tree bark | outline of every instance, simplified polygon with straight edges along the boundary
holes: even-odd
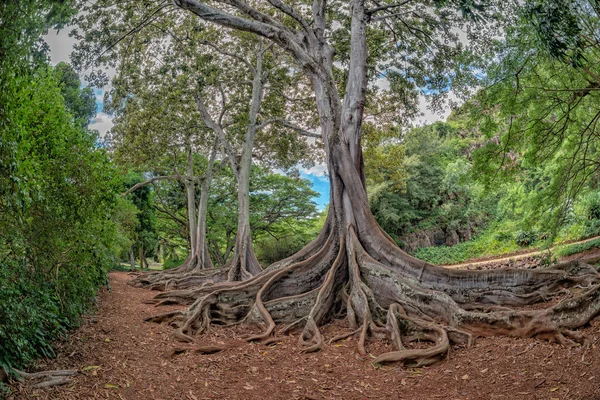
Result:
[[[134,272],[136,271],[135,264],[135,258],[133,245],[131,245],[129,251],[130,270],[130,271]]]
[[[195,212],[196,208],[195,197],[195,183],[191,180],[186,180],[185,182],[187,198],[187,207],[188,223],[189,239],[190,253],[193,259],[196,254],[196,239],[197,235],[196,216]],[[187,176],[194,176],[193,158],[193,154],[191,141],[191,137],[187,137]]]
[[[214,267],[213,266],[208,250],[207,235],[207,219],[209,192],[214,173],[214,165],[217,152],[218,139],[216,137],[208,161],[206,173],[201,183],[201,190],[198,208],[198,215],[196,233],[195,251],[197,260],[193,270],[209,269]]]
[[[238,226],[233,256],[229,263],[230,269],[228,273],[228,281],[244,280],[260,273],[262,269],[253,250],[252,237],[250,223],[250,179],[252,164],[252,155],[257,129],[257,116],[263,99],[263,84],[262,80],[263,70],[263,59],[262,46],[260,46],[256,59],[256,64],[253,70],[252,97],[249,114],[249,121],[244,138],[240,162],[237,168],[236,174],[238,186]]]

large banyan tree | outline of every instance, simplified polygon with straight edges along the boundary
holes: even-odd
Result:
[[[510,269],[475,271],[448,269],[429,264],[404,253],[378,225],[370,210],[367,198],[361,142],[361,130],[365,109],[379,66],[389,61],[388,79],[408,87],[431,86],[443,91],[454,80],[458,82],[468,58],[461,59],[462,49],[459,28],[464,27],[473,46],[490,32],[479,32],[482,8],[470,1],[433,2],[369,0],[332,1],[234,0],[173,0],[177,7],[204,20],[230,29],[246,31],[265,38],[287,52],[310,79],[315,95],[331,185],[329,214],[322,230],[316,239],[296,254],[272,265],[259,274],[242,282],[227,282],[159,293],[157,302],[190,304],[188,310],[169,312],[149,319],[155,322],[167,322],[176,327],[176,338],[192,342],[192,335],[205,330],[212,324],[226,325],[242,321],[260,324],[265,329],[248,340],[266,340],[278,329],[301,329],[300,342],[305,351],[316,351],[327,343],[319,328],[337,315],[345,315],[352,332],[358,335],[358,351],[366,355],[365,344],[369,337],[383,333],[389,335],[395,350],[378,356],[374,362],[400,362],[425,365],[444,357],[452,343],[470,343],[472,336],[508,335],[518,337],[541,337],[566,343],[585,340],[575,329],[583,326],[600,313],[600,275],[594,267],[580,263],[562,264],[543,269]],[[433,342],[429,348],[412,348],[409,343],[418,339]]]

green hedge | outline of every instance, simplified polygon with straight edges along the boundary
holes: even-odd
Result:
[[[3,261],[0,266],[0,366],[9,372],[12,368],[20,368],[32,362],[38,357],[54,357],[53,342],[70,328],[76,326],[80,316],[95,301],[97,289],[106,282],[105,269],[96,267],[82,267],[79,271],[71,270],[57,271],[55,279],[45,279],[42,274],[32,273],[25,264],[11,263]]]

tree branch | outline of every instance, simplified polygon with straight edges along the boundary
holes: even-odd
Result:
[[[292,18],[299,23],[308,34],[312,34],[312,30],[309,24],[294,8],[283,3],[279,0],[267,0],[270,4]]]
[[[206,21],[230,28],[247,32],[253,33],[266,38],[277,44],[287,51],[293,54],[302,68],[316,71],[320,68],[315,61],[302,47],[298,38],[298,33],[294,32],[275,21],[270,17],[253,8],[246,3],[240,0],[222,0],[221,2],[232,6],[250,17],[251,19],[236,16],[224,11],[208,5],[197,0],[173,0],[176,5],[181,8],[189,11]]]
[[[235,59],[241,62],[245,65],[252,71],[254,71],[254,67],[253,66],[250,62],[236,54],[232,53],[229,52],[222,49],[216,45],[208,41],[201,40],[199,43],[208,46],[212,48],[216,51],[221,54]]]
[[[226,151],[225,152],[229,160],[234,171],[238,171],[238,163],[234,155],[235,153],[230,143],[227,139],[226,135],[222,128],[214,121],[207,109],[202,96],[198,93],[195,97],[197,107],[202,116],[203,121],[209,129],[213,130],[220,138],[221,143],[224,145]]]
[[[317,138],[322,139],[322,135],[317,133],[312,132],[305,129],[288,121],[281,119],[272,119],[265,121],[257,126],[257,130],[262,129],[271,124],[276,124],[274,123],[280,124],[286,127],[294,130],[303,136]]]
[[[192,181],[197,181],[200,179],[193,176],[189,176],[177,174],[173,175],[161,176],[154,177],[146,181],[138,183],[125,192],[120,195],[123,197],[131,193],[140,188],[151,184],[157,181],[164,180],[169,180]]]
[[[383,11],[390,10],[388,9],[400,7],[407,4],[413,0],[405,0],[405,1],[398,3],[388,4],[376,7],[376,8],[365,10],[365,14],[370,15],[372,15],[378,12]]]

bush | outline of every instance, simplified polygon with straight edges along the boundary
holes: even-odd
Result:
[[[562,257],[583,252],[590,249],[600,247],[600,238],[592,240],[587,242],[574,244],[566,245],[556,250],[556,255]]]
[[[309,241],[301,235],[292,235],[294,236],[285,237],[278,240],[271,238],[266,238],[256,241],[255,251],[258,259],[263,265],[269,265],[275,262],[286,258],[295,253],[305,246]]]
[[[459,243],[454,246],[427,247],[418,249],[414,254],[414,256],[424,261],[436,264],[453,264],[462,262],[474,258],[495,256],[513,252],[519,249],[512,240],[504,241],[500,241],[496,238],[496,234],[492,230],[488,230],[473,240]]]
[[[586,237],[590,237],[600,235],[600,220],[586,220],[584,223],[584,231],[583,236]]]
[[[496,232],[494,236],[496,240],[501,242],[505,242],[509,241],[513,239],[513,235],[509,232],[505,231],[498,231],[500,232]]]
[[[175,259],[167,259],[163,264],[163,270],[171,269],[176,268],[182,265],[186,260],[184,259],[177,258]]]
[[[534,243],[537,239],[537,233],[533,231],[528,231],[520,230],[515,233],[514,238],[515,242],[520,246],[523,247],[528,246]]]
[[[585,209],[585,217],[589,220],[600,220],[600,192],[594,192],[585,196],[582,200],[583,205]]]
[[[78,323],[79,317],[94,301],[97,288],[106,282],[105,273],[102,268],[83,268],[75,273],[65,270],[56,272],[57,279],[46,279],[43,275],[26,268],[24,263],[9,262],[5,260],[0,263],[0,367],[8,371],[14,368],[20,368],[32,362],[39,357],[51,357],[55,355],[52,346],[52,342]]]

